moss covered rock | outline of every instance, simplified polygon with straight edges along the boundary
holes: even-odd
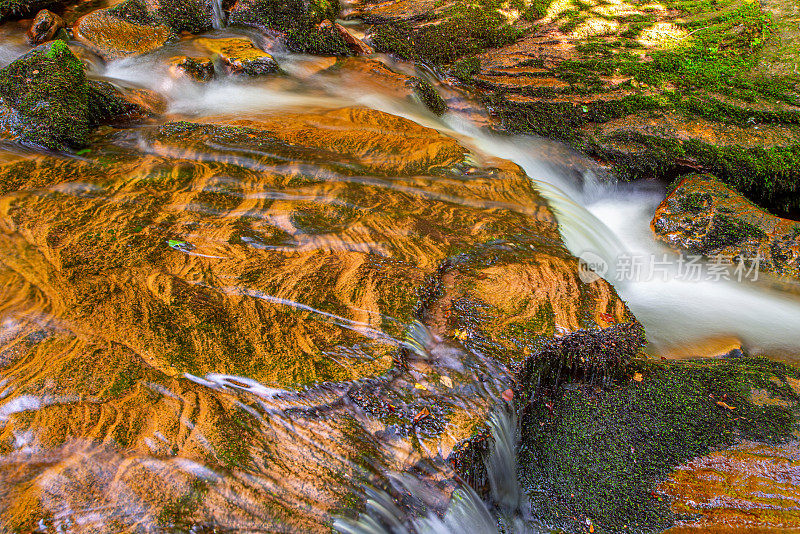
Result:
[[[231,38],[219,39],[201,38],[196,40],[196,44],[215,57],[219,58],[227,70],[233,74],[242,74],[248,76],[259,76],[279,72],[279,66],[271,55],[257,48],[249,39],[241,38]]]
[[[4,111],[0,124],[3,130],[19,140],[55,150],[65,150],[86,145],[89,132],[89,91],[83,65],[72,53],[64,42],[59,40],[39,46],[0,71],[0,98]]]
[[[340,11],[339,0],[292,0],[287,2],[278,0],[237,0],[230,9],[229,24],[255,28],[265,33],[274,35],[276,31],[282,33],[284,45],[292,51],[328,55],[348,55],[350,51],[348,45],[339,32],[335,30],[332,24],[321,24],[325,21],[335,21]]]
[[[86,80],[83,63],[73,55],[64,41],[58,40],[37,47],[0,71],[0,134],[18,141],[54,150],[69,150],[86,146],[91,128],[102,123],[139,119],[145,116],[158,114],[160,99],[147,92],[147,96],[137,95],[126,95],[110,83]]]
[[[511,24],[501,2],[485,2],[475,3],[462,1],[441,3],[399,1],[364,5],[360,15],[373,24],[371,38],[377,50],[393,54],[403,59],[410,59],[432,65],[447,65],[461,58],[511,43],[522,35],[522,31]]]
[[[798,427],[798,394],[788,383],[800,378],[800,370],[764,359],[742,359],[666,362],[641,361],[630,368],[630,379],[603,391],[576,384],[561,386],[531,399],[524,411],[522,465],[525,483],[536,515],[570,532],[584,532],[587,524],[596,532],[658,532],[672,524],[676,517],[670,508],[670,499],[656,491],[657,486],[680,464],[718,448],[731,446],[743,440],[777,443],[791,440]],[[763,393],[778,402],[764,403],[758,400]]]
[[[376,49],[404,58],[437,66],[450,74],[451,81],[475,89],[489,106],[500,126],[515,131],[530,132],[563,140],[590,155],[614,165],[618,175],[624,178],[660,177],[669,179],[692,168],[710,172],[767,208],[785,209],[800,206],[795,184],[800,173],[800,97],[796,47],[796,5],[738,0],[664,0],[654,3],[588,1],[476,3],[394,0],[387,2],[360,2],[357,14],[371,25],[371,37]]]
[[[734,258],[740,257],[751,261],[758,256],[760,268],[767,272],[796,279],[800,278],[800,222],[777,217],[760,208],[723,184],[710,175],[691,175],[684,178],[658,208],[651,224],[657,238],[675,248],[718,258],[732,263]]]

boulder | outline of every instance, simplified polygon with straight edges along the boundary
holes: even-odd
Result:
[[[361,57],[353,57],[339,60],[328,72],[335,72],[338,82],[346,85],[356,87],[364,91],[372,91],[390,95],[396,98],[420,102],[437,115],[441,115],[448,109],[447,104],[432,85],[421,77],[407,75],[393,71],[381,62],[373,59]]]
[[[90,127],[89,106],[89,91],[82,63],[72,53],[63,41],[58,40],[38,46],[0,71],[0,130],[15,139],[55,150],[65,150],[87,145]]]
[[[161,99],[148,92],[146,97],[126,95],[108,82],[87,81],[82,63],[73,54],[63,41],[57,40],[37,47],[0,71],[0,131],[4,137],[54,150],[69,150],[86,146],[91,128],[101,123],[136,120],[159,113],[158,103]]]
[[[64,29],[64,22],[62,18],[48,10],[42,10],[36,16],[33,21],[31,26],[27,32],[26,37],[29,43],[36,45],[41,44],[48,41],[53,40],[58,32]]]
[[[677,249],[731,261],[739,257],[749,263],[757,257],[760,269],[773,274],[800,280],[800,222],[775,216],[754,204],[710,175],[695,174],[683,178],[657,209],[651,225],[657,239]]]
[[[142,22],[143,18],[130,16],[120,11],[121,4],[113,8],[102,9],[90,13],[79,19],[74,26],[74,37],[80,42],[107,61],[144,54],[158,49],[176,36],[168,26],[153,21],[147,22]]]
[[[171,59],[169,69],[171,74],[176,78],[187,77],[198,82],[204,83],[210,81],[214,78],[215,72],[213,61],[206,57],[195,57],[179,56]]]
[[[195,41],[196,45],[204,49],[222,62],[228,72],[234,74],[241,74],[249,76],[258,76],[276,73],[281,69],[271,55],[257,48],[248,38],[226,38],[222,39],[200,38]]]

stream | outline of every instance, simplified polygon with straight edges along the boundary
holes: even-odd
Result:
[[[92,65],[89,76],[156,91],[167,100],[167,120],[278,131],[285,125],[337,136],[323,150],[301,148],[291,141],[242,146],[232,134],[190,138],[194,131],[158,130],[159,124],[103,133],[105,141],[88,155],[65,157],[0,144],[0,163],[19,165],[14,188],[3,186],[0,209],[0,464],[7,475],[0,483],[0,518],[15,529],[42,532],[293,532],[319,529],[333,517],[340,532],[389,532],[375,520],[398,527],[392,532],[498,532],[497,518],[508,532],[548,532],[528,511],[515,478],[514,423],[501,407],[510,372],[486,345],[453,342],[414,318],[417,292],[447,258],[465,256],[464,274],[479,271],[497,232],[506,249],[526,248],[565,262],[552,222],[541,214],[549,205],[569,253],[608,270],[602,272],[646,330],[650,354],[672,358],[720,355],[741,344],[748,352],[800,363],[800,295],[762,275],[758,280],[709,280],[706,266],[701,280],[685,280],[678,271],[682,258],[654,241],[648,224],[667,190],[661,183],[611,183],[601,167],[558,143],[537,137],[489,133],[472,115],[454,112],[438,117],[356,70],[325,70],[320,58],[271,51],[288,75],[258,80],[219,79],[203,85],[169,76],[163,58],[195,50],[189,39],[146,57]],[[439,157],[427,146],[455,141],[477,159],[503,158],[519,165],[527,176],[493,173],[482,163],[458,174],[448,160],[437,173],[385,171],[369,158],[393,142],[380,140],[369,150],[341,157],[351,122],[364,131],[361,143],[389,128],[427,158]],[[488,460],[493,500],[485,504],[469,487],[456,482],[445,458],[475,423],[490,418],[496,444]],[[582,328],[593,304],[563,305],[543,333]],[[351,108],[372,110],[440,132],[433,142],[400,123],[388,127],[367,116],[339,112]],[[660,261],[660,272],[614,277],[620,258]],[[392,372],[393,354],[402,347],[412,354],[408,373]],[[0,67],[15,59],[22,46],[10,39],[0,44]],[[597,309],[621,316],[622,303],[600,291]],[[499,283],[496,291],[513,300],[526,277]],[[415,496],[402,511],[391,503],[395,491]],[[350,508],[366,496],[369,510],[357,520]],[[394,68],[427,78],[430,74],[385,60]],[[396,167],[406,164],[405,144],[399,143]],[[469,98],[452,90],[445,95],[451,104]],[[221,27],[211,37],[242,36]],[[417,512],[413,525],[404,524],[409,509]]]

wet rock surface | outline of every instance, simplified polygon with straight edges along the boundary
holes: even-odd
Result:
[[[2,522],[22,531],[36,524],[61,525],[66,517],[103,532],[118,532],[153,523],[172,529],[209,528],[240,529],[254,523],[297,531],[321,531],[362,497],[350,493],[353,479],[381,479],[388,472],[419,472],[435,507],[444,505],[453,486],[446,460],[457,443],[473,434],[511,378],[509,348],[530,351],[550,335],[556,323],[568,330],[623,322],[630,313],[611,287],[601,279],[586,287],[577,276],[577,261],[562,245],[554,217],[525,174],[515,165],[466,149],[452,139],[404,119],[376,111],[349,108],[316,113],[282,113],[249,118],[213,117],[202,123],[177,122],[118,132],[80,161],[25,155],[0,167],[1,192],[10,199],[4,221],[14,227],[0,239],[5,261],[1,272],[9,306],[28,310],[43,321],[22,323],[17,336],[3,340],[4,367],[15,377],[15,393],[4,402],[33,402],[20,412],[9,406],[0,439],[9,476],[0,483]],[[15,437],[33,431],[34,457],[15,448]],[[43,365],[49,378],[44,384],[37,378]]]
[[[37,14],[32,23],[30,28],[26,34],[26,37],[31,44],[37,45],[54,39],[58,32],[64,29],[64,22],[61,17],[47,10],[42,10]]]
[[[800,528],[800,511],[797,504],[800,499],[800,442],[794,440],[779,444],[768,444],[744,441],[732,447],[694,459],[676,469],[658,489],[673,500],[672,509],[686,518],[666,532],[670,534],[684,534],[702,532],[717,534],[746,531],[769,532],[790,532]],[[791,406],[792,402],[769,397],[782,405]]]
[[[152,23],[148,24],[136,19],[130,20],[122,14],[118,14],[112,7],[91,12],[80,18],[76,23],[74,29],[75,39],[106,60],[119,59],[143,54],[157,50],[175,37],[172,30],[164,24]]]
[[[657,238],[674,248],[711,257],[721,257],[733,261],[739,258],[751,261],[758,256],[760,270],[794,279],[800,279],[800,222],[775,216],[757,206],[710,175],[694,175],[684,178],[657,209],[651,225]]]
[[[278,65],[271,55],[257,48],[251,41],[241,38],[213,39],[201,38],[196,41],[197,45],[206,50],[215,57],[219,58],[230,74],[238,74],[256,77],[275,73],[280,70]]]

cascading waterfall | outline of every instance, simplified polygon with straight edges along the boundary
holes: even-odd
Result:
[[[212,4],[212,24],[213,28],[217,30],[225,28],[226,24],[225,15],[222,4],[222,0],[211,0]]]
[[[366,512],[360,515],[357,521],[337,519],[333,527],[342,534],[461,534],[466,531],[475,534],[543,534],[549,531],[530,518],[523,491],[517,479],[517,449],[519,441],[517,421],[515,416],[505,409],[492,414],[489,419],[492,445],[484,462],[490,484],[492,510],[471,487],[465,486],[454,491],[447,510],[441,518],[433,514],[426,517],[410,520],[392,501],[391,497],[383,491],[367,488]]]

